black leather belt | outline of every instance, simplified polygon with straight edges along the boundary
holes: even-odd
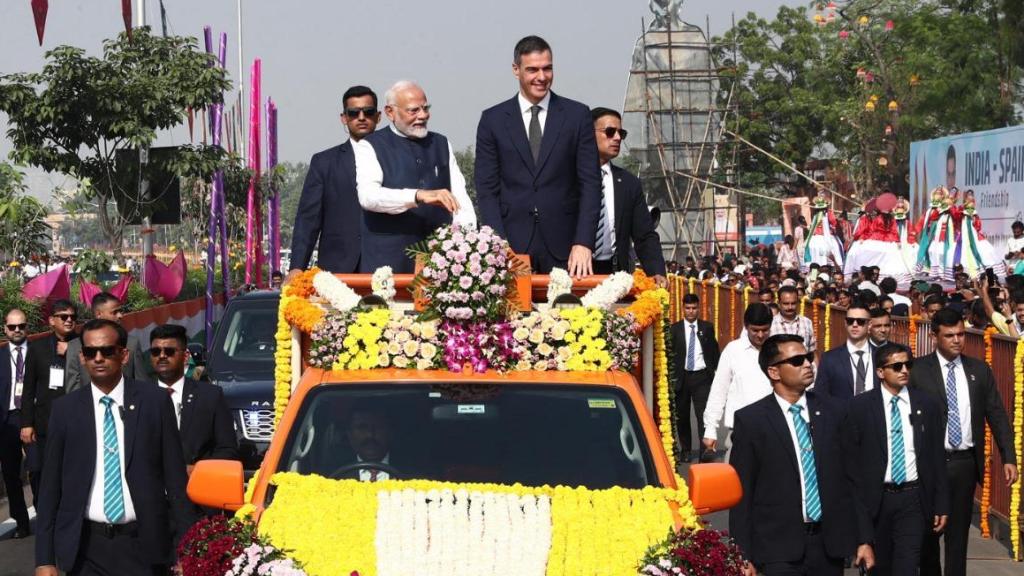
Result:
[[[137,522],[132,522],[121,524],[113,524],[96,522],[88,520],[85,523],[88,530],[93,534],[100,535],[108,538],[112,538],[117,535],[124,535],[133,536],[138,534],[138,526]]]
[[[915,480],[899,484],[893,483],[884,483],[883,487],[886,492],[897,493],[915,489],[919,487],[919,481]]]
[[[974,457],[974,449],[966,449],[964,450],[960,450],[946,451],[946,460],[948,461],[953,459],[972,458]]]
[[[810,535],[815,535],[821,533],[821,522],[805,522],[804,524],[805,534]]]
[[[683,372],[686,374],[696,374],[704,372],[705,372],[709,369],[707,367],[697,370],[684,370]]]

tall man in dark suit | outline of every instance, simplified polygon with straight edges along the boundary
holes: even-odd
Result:
[[[174,408],[188,474],[197,461],[205,459],[238,459],[237,441],[228,408],[221,388],[212,384],[199,382],[185,377],[186,356],[188,339],[186,329],[181,325],[167,324],[154,328],[150,334],[150,354],[153,368],[157,375],[159,387],[171,397]]]
[[[935,312],[931,319],[931,327],[936,343],[935,353],[917,359],[910,378],[910,388],[927,391],[942,404],[944,414],[943,425],[945,432],[945,469],[948,476],[951,506],[945,533],[945,576],[962,576],[966,574],[966,563],[968,536],[972,516],[975,487],[983,475],[985,422],[989,425],[1004,463],[1004,477],[1008,486],[1017,481],[1018,473],[1011,427],[996,386],[991,368],[981,361],[961,354],[965,338],[963,319],[959,313],[948,307]],[[929,534],[922,548],[921,571],[922,576],[937,576],[942,573],[940,569],[938,534]]]
[[[659,237],[651,217],[639,179],[625,170],[611,163],[619,154],[622,141],[626,138],[627,132],[621,128],[621,115],[614,110],[606,108],[594,108],[591,113],[593,119],[601,168],[602,186],[601,208],[594,253],[594,272],[598,274],[608,274],[618,271],[634,272],[634,251],[646,275],[652,277],[659,286],[666,286],[666,268]]]
[[[42,489],[44,494],[39,512],[36,546],[36,576],[57,576],[58,569],[72,576],[119,574],[166,574],[174,559],[173,539],[168,526],[178,527],[178,535],[196,519],[185,492],[187,478],[173,408],[168,395],[152,384],[124,380],[121,369],[127,358],[127,334],[119,324],[98,318],[87,323],[83,330],[82,362],[90,378],[90,384],[54,402]]]
[[[152,370],[139,339],[133,335],[129,335],[128,343],[129,359],[122,371],[125,377],[130,380],[143,381],[154,381]],[[82,365],[79,360],[79,354],[81,347],[81,339],[77,338],[70,342],[67,351],[64,384],[65,394],[85,386],[88,378],[83,374]],[[101,292],[93,297],[91,304],[91,309],[93,317],[121,323],[124,313],[123,303],[113,294],[106,292]]]
[[[683,461],[689,461],[692,442],[690,418],[690,407],[692,402],[699,432],[698,439],[703,438],[705,430],[704,415],[713,379],[718,366],[720,354],[719,346],[711,323],[698,319],[699,298],[696,294],[688,293],[683,298],[683,307],[684,319],[671,326],[671,332],[677,376],[676,381],[676,422],[682,444]]]
[[[853,464],[858,521],[862,523],[861,532],[871,532],[876,561],[875,574],[881,576],[916,574],[920,561],[920,552],[924,534],[930,532],[939,533],[945,528],[949,506],[948,482],[946,477],[941,408],[925,391],[908,389],[913,362],[908,348],[889,342],[875,351],[874,366],[881,385],[850,400],[844,426],[844,451]]]
[[[299,201],[292,237],[290,269],[286,282],[308,267],[314,250],[318,248],[317,264],[321,269],[336,273],[353,273],[358,271],[361,249],[362,209],[358,203],[355,164],[352,145],[375,131],[380,119],[377,96],[369,87],[353,86],[344,92],[341,122],[348,129],[349,139],[341,144],[317,153],[312,157]]]
[[[29,345],[22,398],[20,435],[22,443],[26,445],[27,466],[36,508],[41,504],[40,481],[43,470],[51,403],[64,394],[66,358],[70,343],[77,338],[75,326],[78,317],[75,305],[68,300],[58,300],[53,305],[49,323],[53,334],[34,341]]]
[[[873,364],[873,350],[869,342],[870,312],[861,304],[854,302],[848,309],[845,320],[848,338],[846,342],[824,353],[818,368],[815,384],[815,391],[843,400],[848,400],[854,396],[877,387],[877,381]]]
[[[363,209],[362,250],[359,272],[373,273],[378,267],[390,266],[395,273],[410,273],[414,271],[414,263],[407,253],[409,247],[424,240],[438,228],[451,223],[469,227],[476,227],[476,216],[451,144],[445,136],[427,129],[431,107],[422,88],[412,81],[398,81],[385,94],[385,112],[391,122],[391,127],[376,132],[353,145],[357,174],[357,189],[359,202]]]
[[[553,80],[552,51],[547,42],[536,36],[526,36],[515,45],[512,70],[521,88],[516,96],[483,112],[478,125],[475,164],[475,182],[482,224],[490,226],[509,241],[514,251],[530,255],[532,270],[547,274],[553,267],[564,267],[575,277],[590,275],[601,203],[599,162],[591,117],[585,105],[559,96],[550,91]]]
[[[10,515],[16,522],[16,528],[12,537],[16,539],[28,536],[30,532],[29,517],[21,479],[22,457],[22,445],[20,439],[20,424],[25,364],[27,359],[28,347],[26,342],[28,329],[27,318],[21,309],[11,309],[5,316],[4,332],[8,342],[0,348],[0,469],[6,491]]]
[[[767,338],[759,352],[759,365],[772,384],[773,393],[735,413],[730,462],[739,475],[743,490],[741,502],[730,511],[730,532],[750,562],[745,569],[745,576],[755,576],[757,567],[765,576],[790,575],[813,576],[842,575],[843,559],[856,551],[856,564],[871,568],[874,562],[869,534],[860,533],[853,514],[853,479],[841,451],[841,426],[845,407],[824,395],[805,392],[814,380],[813,354],[806,351],[801,335],[779,334]]]

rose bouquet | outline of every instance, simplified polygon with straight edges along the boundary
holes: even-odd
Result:
[[[498,321],[505,318],[509,310],[510,295],[514,293],[515,277],[525,272],[518,260],[513,259],[510,246],[487,225],[478,229],[451,224],[439,229],[425,241],[409,249],[409,253],[423,262],[423,268],[413,281],[412,287],[428,301],[423,319],[443,318],[447,320],[464,322],[485,320]]]
[[[642,559],[638,568],[638,574],[642,576],[670,576],[674,575],[697,576],[741,576],[743,567],[746,563],[738,546],[726,533],[706,528],[697,530],[684,528],[678,532],[671,530],[665,540],[651,547]]]
[[[393,302],[396,292],[393,271],[390,266],[383,266],[374,271],[371,280],[371,287],[373,294],[381,298],[389,304]]]
[[[439,337],[438,324],[436,320],[423,322],[399,312],[394,312],[383,332],[383,339],[379,362],[380,367],[411,368],[423,370],[437,367],[441,343]]]
[[[180,541],[177,552],[180,565],[183,576],[207,576],[213,574],[224,574],[232,569],[232,560],[244,552],[246,548],[258,542],[255,526],[251,523],[219,515],[204,518],[190,527]]]
[[[343,312],[331,311],[314,328],[311,335],[311,344],[309,348],[309,362],[312,366],[326,370],[330,370],[345,350],[344,342],[348,331],[348,326],[353,320],[355,315],[351,312]]]
[[[549,309],[517,317],[513,322],[513,336],[521,348],[522,352],[516,366],[517,370],[557,370],[560,363],[568,359],[570,352],[564,341],[566,333],[571,329],[569,321],[562,318],[560,309]]]
[[[636,335],[638,331],[636,321],[631,314],[621,315],[609,313],[604,316],[604,330],[609,351],[612,358],[612,368],[629,372],[633,370],[637,362],[640,352],[640,340]]]
[[[281,550],[260,540],[247,547],[236,557],[232,560],[230,569],[223,576],[306,576],[306,572]]]

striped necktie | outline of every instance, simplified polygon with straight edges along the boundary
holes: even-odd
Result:
[[[959,449],[962,439],[962,434],[960,417],[957,394],[955,368],[955,362],[949,362],[947,365],[946,392],[947,396],[947,416],[948,420],[947,431],[948,441],[953,450]]]
[[[605,260],[614,258],[615,248],[615,239],[608,220],[608,213],[606,200],[608,191],[605,188],[605,178],[609,173],[610,168],[607,165],[601,168],[602,178],[602,184],[601,205],[594,254],[594,259]]]
[[[695,367],[695,343],[696,337],[695,328],[696,324],[695,322],[690,325],[690,331],[689,340],[687,348],[686,371],[694,371]]]
[[[791,405],[789,409],[791,414],[800,450],[799,459],[804,478],[805,515],[813,522],[821,521],[821,506],[816,473],[816,468],[812,442],[809,426],[800,414],[804,407],[798,405]]]
[[[900,398],[897,396],[893,396],[890,402],[891,454],[891,475],[893,484],[903,484],[906,480],[906,469],[904,439],[902,425],[902,420],[899,407]]]
[[[103,396],[100,401],[105,407],[103,426],[103,463],[104,467],[103,484],[104,489],[103,510],[110,523],[119,523],[124,517],[124,507],[119,446],[112,408],[114,400],[108,396]]]

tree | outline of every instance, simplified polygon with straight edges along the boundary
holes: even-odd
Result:
[[[133,183],[121,183],[127,167],[116,162],[117,153],[150,146],[159,131],[181,124],[188,108],[199,109],[219,101],[230,84],[223,69],[213,65],[213,57],[197,49],[195,38],[153,36],[148,28],[136,28],[130,40],[125,33],[104,42],[102,57],[88,57],[80,47],[60,46],[46,53],[47,62],[41,72],[0,76],[0,109],[8,115],[10,127],[7,134],[15,147],[10,156],[19,162],[71,175],[83,183],[96,202],[98,219],[115,255],[119,258],[125,224],[144,215],[147,210]],[[192,150],[171,162],[186,163],[204,150]],[[205,159],[223,160],[223,153],[218,150],[205,151]],[[125,206],[134,206],[122,213],[113,203],[126,199]]]
[[[22,173],[6,163],[0,163],[0,258],[4,264],[13,260],[24,262],[33,257],[46,253],[51,240],[50,227],[45,220],[48,212],[45,206],[33,197],[25,195],[25,187]]]
[[[716,42],[716,57],[727,72],[724,92],[739,82],[734,97],[740,106],[735,131],[751,142],[790,163],[800,165],[812,158],[830,158],[834,167],[847,171],[864,199],[884,187],[906,193],[908,183],[910,142],[950,134],[1005,126],[1017,120],[1013,102],[1021,62],[1012,51],[1019,49],[998,31],[1020,21],[1001,16],[1001,2],[986,0],[954,2],[947,0],[852,0],[840,3],[832,21],[813,22],[806,9],[782,7],[773,21],[750,14]],[[777,187],[789,184],[777,162],[751,149],[740,155],[741,188]],[[739,58],[731,57],[735,45]]]

